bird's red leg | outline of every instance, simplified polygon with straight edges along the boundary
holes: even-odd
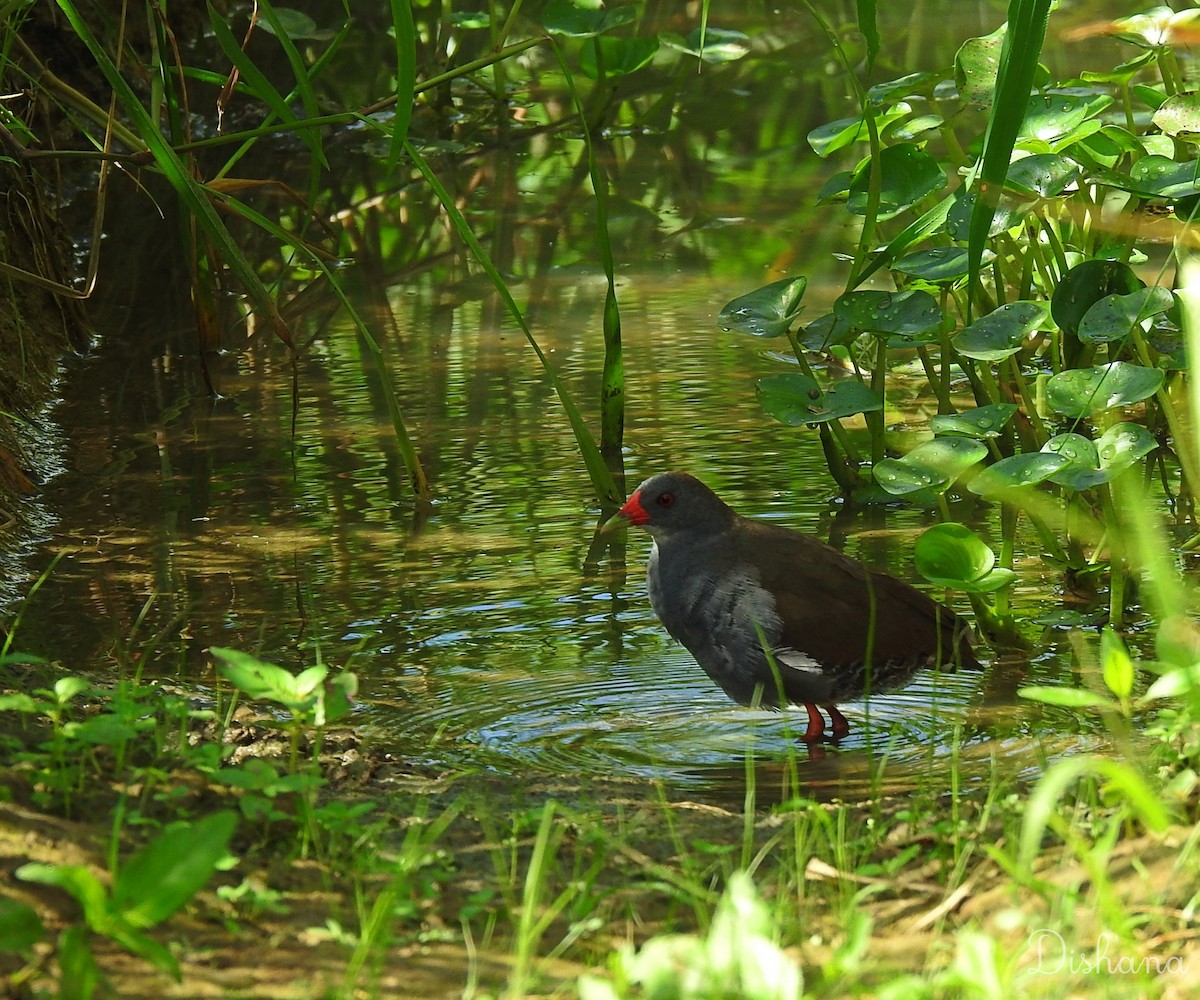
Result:
[[[835,739],[839,739],[847,735],[851,729],[848,721],[845,717],[833,704],[824,706],[829,713],[832,726],[832,734]]]
[[[808,714],[808,727],[802,739],[809,743],[821,741],[824,731],[824,720],[816,705],[805,702],[804,706]]]

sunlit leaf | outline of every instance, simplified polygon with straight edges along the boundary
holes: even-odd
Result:
[[[954,414],[941,414],[931,417],[929,421],[930,429],[936,434],[956,434],[971,437],[997,437],[1018,410],[1017,404],[1005,403],[996,403]]]
[[[936,585],[971,593],[992,592],[1010,584],[1016,579],[1013,571],[995,567],[996,558],[994,552],[967,527],[956,522],[945,522],[928,528],[918,539],[914,548],[914,564],[923,577]]]
[[[603,36],[592,39],[590,44],[584,44],[580,51],[580,67],[584,74],[593,79],[599,79],[602,64],[604,75],[610,79],[632,74],[650,63],[660,47],[657,38],[628,38]],[[597,59],[597,49],[601,57]]]
[[[999,361],[1016,353],[1022,348],[1033,333],[1046,324],[1048,317],[1045,302],[1017,301],[1003,305],[977,320],[954,336],[952,343],[958,353],[976,360],[985,361]]]
[[[1101,659],[1102,675],[1108,689],[1124,704],[1132,694],[1135,672],[1133,662],[1124,644],[1109,625],[1101,633]]]
[[[891,270],[932,283],[954,282],[964,278],[967,273],[967,249],[960,247],[937,247],[907,255],[899,259],[891,266]],[[989,263],[996,256],[990,251],[985,251],[984,262]]]
[[[756,390],[760,404],[766,413],[788,426],[796,426],[823,423],[860,413],[881,410],[883,402],[869,387],[855,379],[834,382],[824,389],[813,379],[801,373],[784,373],[763,378],[757,383]]]
[[[722,329],[735,331],[761,337],[775,337],[784,333],[795,321],[801,310],[801,303],[808,281],[803,275],[774,282],[732,300],[724,306],[718,317],[718,324]]]
[[[834,314],[852,327],[861,331],[887,335],[920,336],[937,332],[945,319],[936,299],[925,290],[913,289],[900,292],[858,290],[845,293],[837,299],[834,305]]]
[[[830,346],[847,344],[857,337],[858,331],[843,318],[833,313],[827,313],[807,325],[800,334],[799,341],[805,349],[813,351],[826,351]]]
[[[955,81],[958,92],[963,101],[984,105],[990,104],[996,81],[1005,34],[1006,26],[1002,26],[986,36],[969,39],[961,45],[955,56]]]
[[[1030,97],[1024,120],[1018,138],[1034,138],[1049,142],[1061,137],[1075,130],[1086,120],[1099,114],[1113,102],[1112,96],[1104,95],[1082,95],[1056,93],[1052,94],[1036,94]]]
[[[1112,294],[1126,294],[1143,287],[1143,283],[1126,263],[1112,260],[1090,259],[1077,264],[1064,275],[1055,289],[1051,301],[1051,314],[1061,330],[1073,334],[1077,333],[1084,316],[1095,303]]]
[[[1046,480],[1070,463],[1065,457],[1044,452],[1020,454],[1005,458],[980,472],[967,486],[970,490],[980,496],[1003,499],[1003,494],[1011,490],[1033,486]]]
[[[880,153],[878,159],[881,180],[877,218],[881,220],[889,219],[912,207],[924,198],[946,186],[946,174],[935,158],[914,144],[902,143],[884,148]],[[867,159],[854,171],[849,190],[848,209],[852,214],[865,215],[868,208],[871,161]]]
[[[1131,405],[1152,396],[1162,385],[1164,374],[1161,370],[1117,361],[1091,368],[1067,370],[1051,377],[1046,384],[1046,402],[1054,411],[1075,418],[1086,417],[1110,408]]]
[[[955,482],[962,474],[982,460],[988,453],[987,447],[979,441],[962,437],[947,437],[921,443],[899,459],[881,459],[873,468],[875,480],[886,490],[895,495],[905,495],[921,489],[932,489],[941,493]]]
[[[1082,174],[1078,164],[1065,157],[1054,154],[1036,154],[1014,161],[1010,166],[1005,185],[1025,194],[1041,198],[1049,198],[1063,194]]]
[[[1152,317],[1170,311],[1174,305],[1174,298],[1169,290],[1160,286],[1148,286],[1129,293],[1108,295],[1094,303],[1083,316],[1078,329],[1079,340],[1093,343],[1114,341],[1127,337],[1136,326],[1144,329]]]
[[[708,26],[702,33],[700,29],[695,29],[684,37],[665,32],[660,35],[663,44],[698,58],[705,62],[717,64],[734,61],[745,57],[750,51],[750,37],[741,32],[725,29],[719,29]]]
[[[1157,109],[1152,118],[1153,124],[1166,134],[1179,139],[1190,139],[1200,134],[1200,95],[1193,92],[1172,95]]]
[[[1086,689],[1067,687],[1039,686],[1034,685],[1018,688],[1018,696],[1029,700],[1061,707],[1076,708],[1098,708],[1116,711],[1118,707],[1112,699]]]
[[[542,25],[548,33],[574,37],[590,37],[636,21],[640,13],[640,6],[633,4],[606,8],[599,0],[549,0],[542,13]]]

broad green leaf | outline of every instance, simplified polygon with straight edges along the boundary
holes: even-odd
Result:
[[[1148,328],[1149,320],[1155,316],[1170,311],[1174,305],[1174,298],[1169,290],[1160,286],[1150,286],[1125,294],[1114,294],[1106,296],[1093,304],[1084,315],[1077,331],[1080,341],[1094,343],[1115,341],[1127,337],[1135,327]]]
[[[77,924],[63,929],[58,940],[57,957],[60,974],[57,993],[60,997],[90,1000],[106,982],[97,964],[89,942],[89,935],[86,927]]]
[[[454,11],[450,13],[449,18],[450,24],[456,28],[475,30],[491,27],[492,22],[491,16],[487,11],[479,10],[472,11]]]
[[[1140,424],[1129,422],[1119,422],[1109,427],[1096,442],[1097,450],[1102,467],[1111,474],[1127,468],[1159,446],[1153,434]]]
[[[1073,334],[1077,333],[1084,316],[1094,304],[1109,295],[1131,293],[1143,287],[1143,283],[1126,263],[1111,260],[1091,259],[1082,262],[1071,268],[1061,279],[1052,296],[1050,313],[1061,330]]]
[[[813,379],[800,373],[783,373],[758,380],[756,391],[760,404],[766,413],[788,426],[794,426],[823,423],[860,413],[881,410],[884,403],[869,387],[855,379],[834,382],[824,389]]]
[[[594,38],[580,49],[580,67],[584,74],[593,79],[599,79],[601,67],[606,78],[616,78],[632,74],[649,64],[659,49],[658,38],[628,38],[604,36]]]
[[[7,896],[0,896],[0,951],[23,952],[45,938],[46,931],[36,911],[29,905]]]
[[[944,317],[936,299],[924,290],[917,289],[898,292],[859,290],[844,293],[834,304],[834,314],[855,329],[876,334],[916,337],[935,333],[940,330]]]
[[[965,192],[961,187],[954,195],[954,199],[946,218],[946,231],[952,239],[960,242],[968,239],[972,219],[977,198],[975,192]],[[1007,196],[1002,196],[995,210],[987,235],[990,237],[998,235],[1020,224],[1028,208],[1028,203],[1019,204]]]
[[[1109,481],[1159,446],[1154,436],[1141,425],[1129,422],[1122,422],[1113,425],[1095,442],[1074,433],[1058,435],[1046,443],[1042,450],[1064,455],[1072,462],[1050,478],[1052,482],[1078,491]]]
[[[879,83],[870,87],[867,93],[868,100],[874,104],[883,104],[894,98],[903,98],[912,95],[930,96],[935,86],[942,81],[942,74],[927,71],[910,73],[896,79]]]
[[[966,277],[968,264],[966,247],[937,247],[910,254],[899,259],[891,266],[891,270],[935,284],[940,283],[951,283]],[[984,262],[989,263],[996,256],[990,251],[985,251]]]
[[[983,361],[998,361],[1017,353],[1035,331],[1046,324],[1048,317],[1045,302],[1018,301],[1003,305],[977,320],[953,337],[953,346],[958,353],[973,359]]]
[[[926,580],[937,585],[970,593],[992,592],[1013,582],[1016,577],[1011,570],[995,567],[995,553],[966,526],[955,522],[946,522],[927,529],[918,539],[914,548],[914,565]]]
[[[848,344],[858,336],[858,331],[844,319],[832,313],[827,313],[806,326],[798,339],[805,349],[818,352],[825,351],[831,346]]]
[[[1059,470],[1069,464],[1069,460],[1062,456],[1043,452],[1020,454],[1005,458],[980,472],[967,486],[970,490],[980,496],[1003,499],[1003,494],[1011,490],[1029,487],[1047,480]]]
[[[891,144],[904,142],[923,141],[929,138],[929,134],[941,128],[945,123],[945,119],[935,114],[924,114],[902,118],[883,127],[880,131],[881,138],[887,143]]]
[[[881,181],[877,219],[887,220],[910,208],[927,196],[946,187],[946,175],[936,159],[916,145],[903,143],[883,148],[878,157]],[[865,215],[868,208],[870,175],[872,164],[868,158],[854,171],[849,190],[848,210],[855,215]]]
[[[1105,481],[1106,477],[1099,467],[1099,458],[1095,444],[1089,439],[1077,433],[1065,433],[1056,436],[1047,441],[1041,450],[1067,459],[1068,463],[1050,478],[1052,482],[1071,489],[1080,490],[1085,489]]]
[[[1200,192],[1200,160],[1190,160],[1178,162],[1167,156],[1154,154],[1142,157],[1130,169],[1127,184],[1113,183],[1118,187],[1148,196],[1172,199],[1194,195]],[[1104,179],[1107,183],[1110,178],[1106,175]]]
[[[866,119],[860,115],[844,118],[822,124],[808,133],[807,140],[810,146],[818,156],[827,157],[840,149],[859,141],[868,141],[869,135]],[[891,122],[904,118],[912,113],[912,106],[901,102],[881,111],[874,119],[878,128],[882,130]]]
[[[1193,92],[1172,95],[1157,109],[1152,118],[1153,124],[1166,134],[1182,140],[1192,140],[1200,134],[1200,95]]]
[[[900,459],[883,459],[876,463],[873,470],[875,479],[885,490],[895,495],[904,495],[922,489],[932,489],[941,493],[955,482],[962,474],[982,460],[988,453],[987,447],[979,441],[961,437],[946,437],[924,442],[918,445]]]
[[[597,0],[549,0],[542,13],[542,25],[548,33],[572,37],[591,37],[636,21],[640,13],[640,7],[635,4],[606,8]]]
[[[115,910],[134,928],[154,927],[177,911],[203,887],[227,852],[237,819],[233,811],[218,812],[191,823],[181,823],[168,829],[131,857],[120,870],[114,886],[112,900]]]
[[[249,654],[237,650],[213,647],[209,651],[222,662],[218,671],[247,696],[287,702],[295,695],[294,676],[284,668],[261,661]]]
[[[1104,681],[1109,690],[1124,704],[1132,694],[1135,672],[1133,662],[1124,644],[1111,627],[1107,626],[1101,634],[1101,664]]]
[[[1148,701],[1185,696],[1194,697],[1200,690],[1200,662],[1176,668],[1156,679],[1150,686],[1142,699]]]
[[[990,104],[996,81],[1004,40],[1006,25],[1002,26],[986,36],[969,39],[961,45],[955,57],[955,80],[957,91],[964,102],[986,105]]]
[[[1164,375],[1161,370],[1115,361],[1108,364],[1086,369],[1075,369],[1059,373],[1048,380],[1046,387],[1046,401],[1054,411],[1073,418],[1083,418],[1110,408],[1131,405],[1154,395],[1162,384]]]
[[[69,676],[57,679],[53,686],[53,691],[57,701],[61,705],[65,705],[80,694],[88,690],[90,686],[88,681],[80,677]]]
[[[1079,128],[1085,120],[1096,117],[1114,101],[1109,95],[1079,95],[1058,93],[1033,95],[1029,99],[1025,117],[1018,136],[1022,139],[1034,138],[1047,142],[1051,142]]]
[[[24,881],[53,886],[63,890],[75,898],[80,905],[88,927],[102,933],[108,919],[108,895],[104,886],[90,869],[82,865],[59,865],[40,863],[27,863],[17,869],[14,876]]]
[[[1019,408],[1014,403],[996,403],[955,414],[942,414],[931,417],[929,421],[930,429],[936,434],[954,434],[972,437],[997,437]]]
[[[1014,161],[1010,166],[1006,182],[1007,187],[1012,188],[1023,194],[1041,198],[1050,198],[1063,194],[1081,175],[1081,168],[1070,159],[1054,154],[1035,154]]]
[[[738,297],[726,304],[718,316],[718,324],[723,330],[739,332],[761,337],[775,337],[785,333],[795,321],[801,311],[801,303],[807,284],[807,278],[800,276],[780,280]]]
[[[1078,688],[1045,686],[1028,686],[1018,689],[1018,696],[1041,703],[1070,708],[1099,708],[1116,711],[1119,706],[1111,699],[1090,690]]]
[[[289,39],[312,39],[319,40],[329,37],[330,33],[327,29],[320,29],[315,21],[310,16],[296,9],[276,6],[273,10],[274,18],[261,18],[257,23],[266,32],[273,35],[279,35],[278,26]]]

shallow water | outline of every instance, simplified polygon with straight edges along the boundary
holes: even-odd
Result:
[[[994,665],[982,674],[924,675],[903,692],[844,707],[854,731],[836,748],[807,749],[795,739],[804,715],[747,710],[731,704],[652,617],[644,587],[645,535],[594,550],[597,509],[564,415],[542,370],[485,285],[454,262],[414,268],[363,252],[356,303],[388,357],[402,410],[437,494],[431,510],[416,509],[359,337],[343,315],[310,308],[298,318],[300,406],[292,436],[291,371],[281,345],[255,331],[208,359],[223,395],[208,397],[177,295],[150,274],[137,289],[139,308],[108,309],[97,353],[70,364],[53,420],[64,428],[58,448],[66,467],[39,499],[49,527],[32,575],[62,555],[23,612],[18,646],[83,672],[109,664],[211,684],[210,645],[238,647],[297,670],[320,659],[358,672],[363,690],[352,725],[400,756],[430,767],[638,776],[677,786],[736,794],[750,758],[768,786],[793,766],[814,795],[902,784],[961,765],[964,780],[1023,769],[1089,742],[1076,715],[1019,703],[1019,683],[1064,678],[1071,659],[1052,644],[1026,665]],[[614,225],[628,382],[627,468],[630,485],[663,468],[684,468],[701,476],[740,511],[806,530],[872,564],[916,582],[909,554],[930,513],[908,509],[850,511],[837,504],[815,432],[779,426],[761,413],[753,393],[756,378],[783,370],[776,344],[718,330],[716,316],[727,301],[785,273],[807,273],[810,319],[837,297],[845,273],[833,254],[852,240],[838,209],[813,210],[813,192],[830,168],[800,147],[774,151],[769,172],[745,155],[706,163],[708,190],[648,221],[635,215]],[[535,267],[554,192],[523,191],[507,250],[536,335],[590,417],[598,392],[599,327],[604,288],[589,229],[568,223],[553,243],[550,267]],[[1023,551],[1015,605],[1026,617],[1061,605],[1054,578],[1033,547]],[[630,156],[621,182],[630,193],[659,184],[654,161],[637,168]],[[957,513],[986,534],[994,530],[993,512],[967,504]],[[910,403],[888,420],[921,422],[920,403]]]

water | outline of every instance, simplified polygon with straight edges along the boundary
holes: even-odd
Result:
[[[221,397],[208,396],[175,274],[151,251],[101,316],[101,344],[94,356],[71,362],[53,419],[65,429],[58,451],[67,467],[40,497],[44,541],[30,577],[61,556],[24,611],[17,645],[83,673],[118,665],[208,685],[215,680],[207,646],[235,646],[296,670],[320,659],[358,672],[363,690],[352,724],[379,746],[429,767],[629,776],[736,793],[750,754],[770,783],[794,760],[805,783],[824,794],[938,773],[957,759],[979,779],[1001,758],[1011,772],[1084,742],[1076,716],[1019,703],[1018,684],[1060,676],[1070,661],[1052,645],[1026,666],[994,666],[982,674],[924,675],[903,692],[843,708],[854,730],[838,749],[806,749],[795,739],[804,715],[747,710],[731,704],[653,618],[644,590],[647,537],[635,532],[611,549],[593,547],[598,511],[553,387],[488,287],[461,258],[423,257],[409,246],[441,225],[400,194],[406,223],[351,214],[346,227],[361,235],[380,225],[386,236],[360,244],[350,281],[357,307],[386,354],[402,410],[437,494],[431,510],[415,508],[367,353],[352,325],[321,288],[294,316],[300,401],[292,433],[292,373],[285,350],[260,328],[226,336],[224,353],[206,357]],[[843,212],[813,208],[813,194],[830,171],[800,141],[807,128],[836,114],[811,100],[782,143],[765,155],[688,149],[685,133],[624,138],[615,206],[655,192],[656,215],[619,210],[613,226],[628,375],[627,468],[631,485],[655,471],[682,467],[702,477],[740,511],[809,531],[873,565],[915,581],[911,543],[932,517],[920,510],[850,511],[837,504],[815,432],[779,426],[761,412],[754,395],[755,379],[784,370],[778,342],[754,340],[717,329],[716,316],[728,300],[787,273],[808,275],[808,320],[827,309],[845,280],[834,253],[853,245]],[[527,310],[539,341],[589,417],[597,400],[603,279],[598,273],[586,191],[560,209],[560,189],[534,182],[529,152],[480,154],[462,169],[484,178],[472,218],[504,220],[487,244]],[[1023,552],[1016,606],[1025,615],[1057,605],[1052,573],[1033,548]],[[354,175],[368,191],[387,180],[377,164],[355,161]],[[661,167],[690,152],[693,189]],[[992,532],[991,512],[967,506],[961,516]],[[888,419],[922,422],[920,399]],[[519,176],[515,204],[501,181],[514,169]],[[695,83],[701,106],[712,75]],[[567,137],[545,162],[574,148]],[[112,244],[133,247],[133,229]]]

